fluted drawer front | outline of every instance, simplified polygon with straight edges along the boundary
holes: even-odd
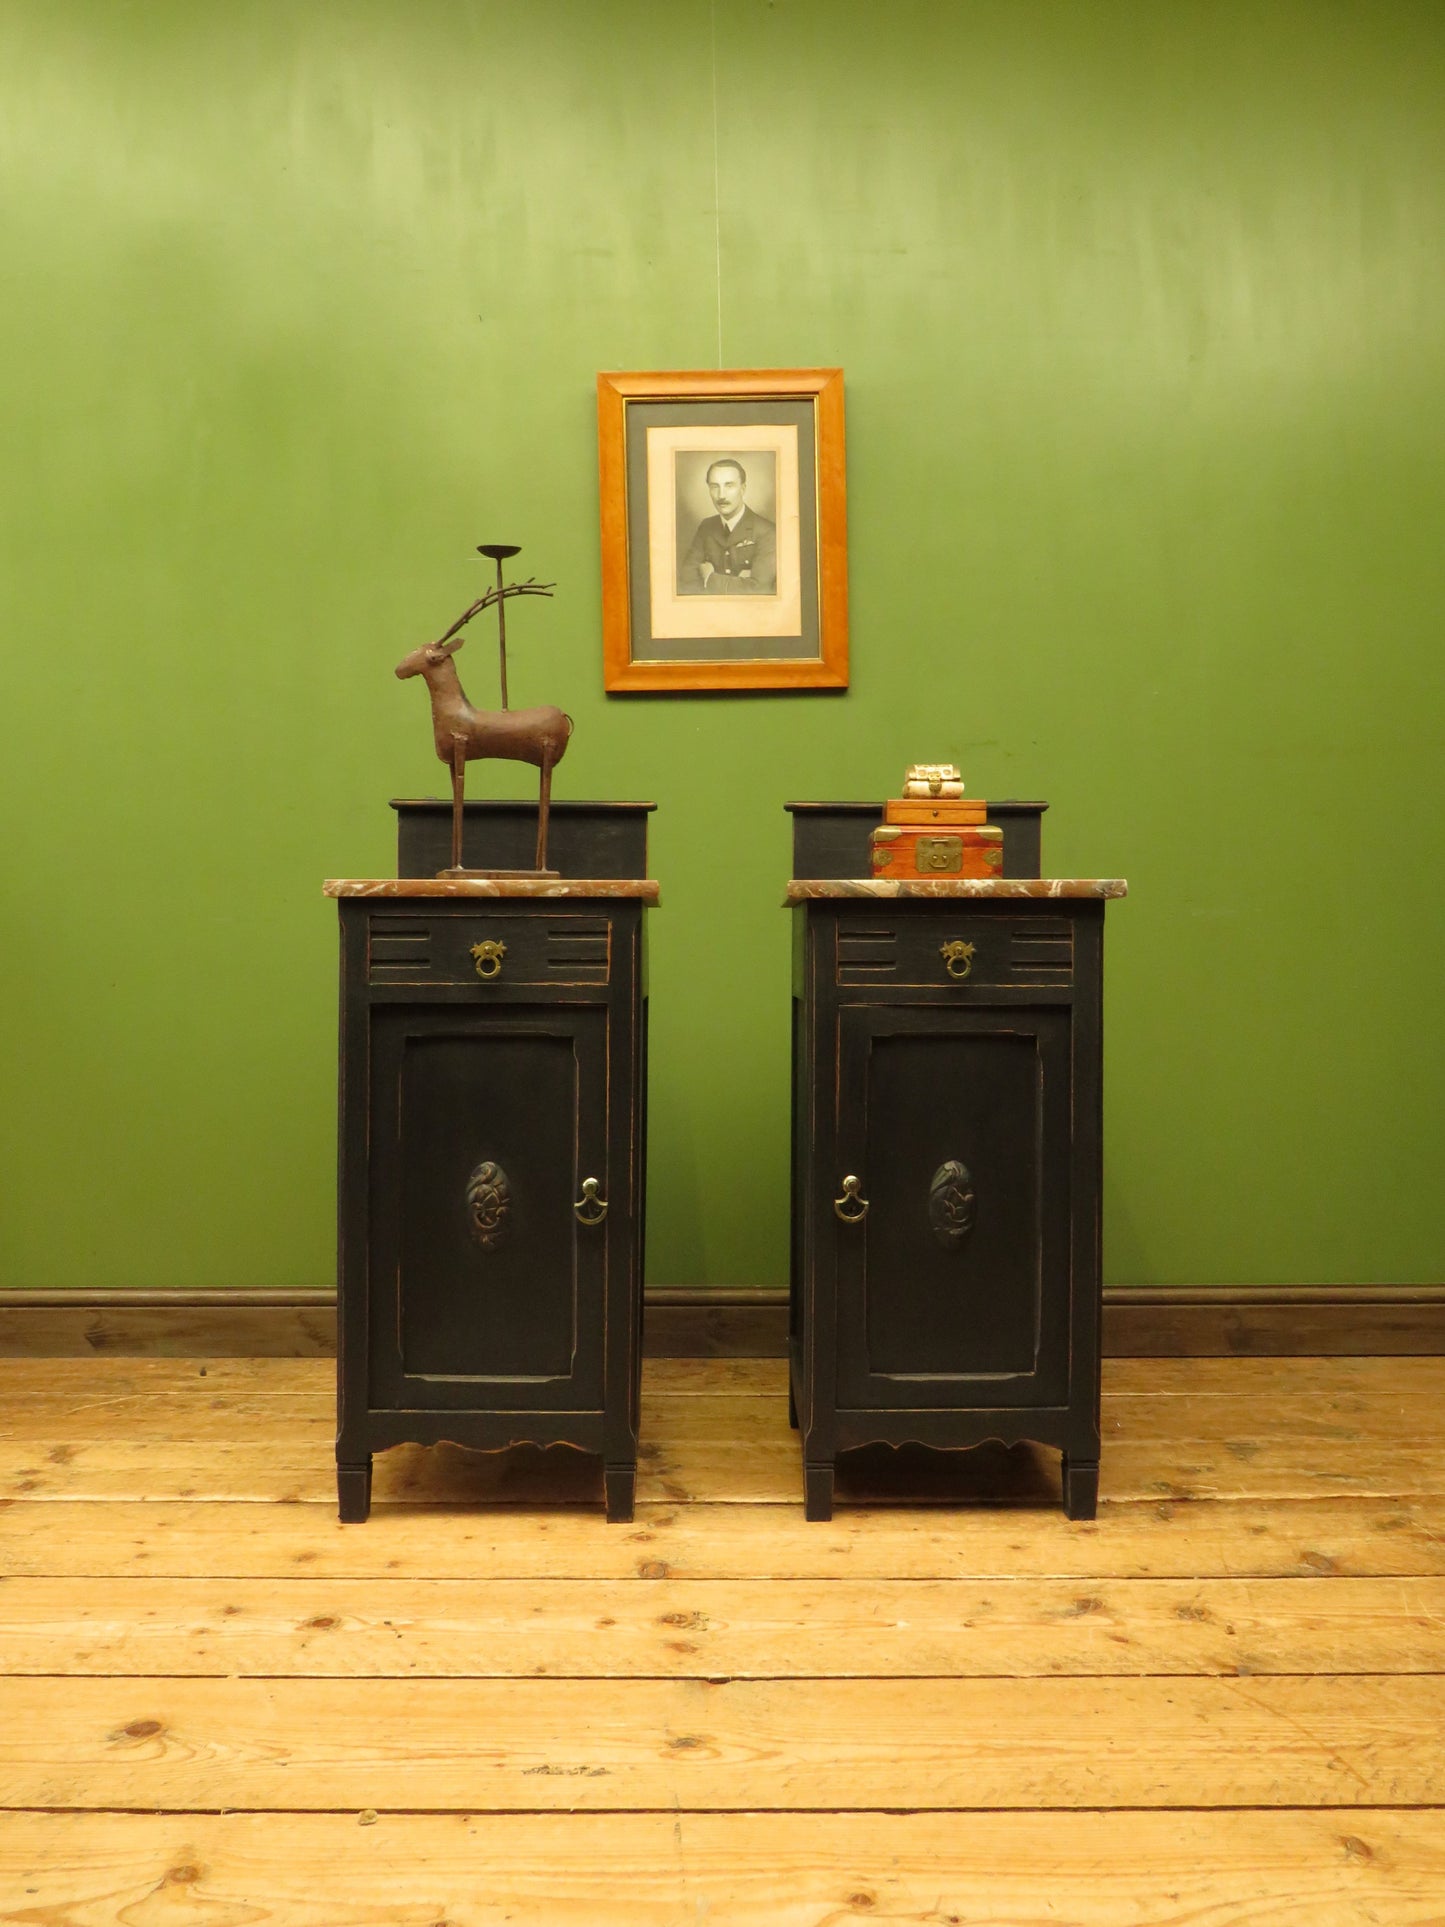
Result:
[[[460,916],[373,916],[368,927],[367,979],[371,984],[604,985],[610,980],[611,921],[594,913],[560,910],[519,914],[481,908]]]
[[[926,917],[894,914],[888,906],[839,918],[836,937],[836,982],[841,986],[956,987],[965,993],[969,984],[991,986],[1069,986],[1074,976],[1073,923],[1067,917],[992,911],[983,915],[965,905],[943,913],[932,904]]]

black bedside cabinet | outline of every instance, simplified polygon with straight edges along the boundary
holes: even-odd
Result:
[[[643,879],[580,879],[558,883],[401,880],[328,883],[340,911],[342,950],[338,1281],[338,1494],[343,1521],[369,1516],[372,1453],[405,1440],[493,1449],[518,1442],[565,1443],[602,1456],[608,1519],[631,1519],[636,1470],[642,1278],[645,1070],[644,906],[657,901],[657,884]]]
[[[793,1226],[790,1386],[793,1417],[802,1430],[807,1518],[830,1518],[836,1453],[874,1441],[952,1447],[1033,1440],[1062,1448],[1064,1506],[1071,1518],[1093,1517],[1098,1492],[1099,1418],[1102,941],[1105,898],[1125,894],[1121,882],[1020,880],[891,882],[802,880],[788,886],[795,920]]]

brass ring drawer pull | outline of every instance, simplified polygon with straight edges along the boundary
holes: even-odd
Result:
[[[498,940],[484,940],[472,946],[470,951],[478,977],[486,982],[492,980],[500,975],[506,951],[505,943]]]
[[[590,1226],[601,1223],[608,1213],[608,1201],[599,1196],[600,1180],[590,1176],[582,1182],[582,1198],[574,1202],[574,1213],[580,1223]]]
[[[950,977],[958,981],[968,978],[971,972],[976,951],[974,944],[959,940],[954,940],[941,945],[940,952]]]
[[[851,1224],[860,1223],[866,1216],[869,1209],[869,1200],[860,1195],[861,1181],[856,1175],[848,1175],[843,1180],[843,1195],[833,1201],[835,1213],[842,1222]]]

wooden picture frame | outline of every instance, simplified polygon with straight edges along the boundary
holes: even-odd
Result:
[[[841,689],[848,685],[845,464],[842,369],[671,371],[598,374],[598,393],[605,688],[610,692]]]

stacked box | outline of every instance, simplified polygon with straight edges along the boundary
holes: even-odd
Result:
[[[931,799],[906,798],[886,800],[884,807],[884,823],[890,825],[921,828],[935,825],[951,828],[955,826],[977,827],[986,824],[988,804],[982,799],[935,800]]]
[[[976,880],[995,878],[1003,873],[1003,832],[999,828],[966,824],[912,826],[887,822],[871,834],[872,873],[879,878],[951,877]]]
[[[904,798],[959,799],[963,797],[964,785],[958,768],[951,764],[927,765],[911,765],[906,772],[903,790]]]

